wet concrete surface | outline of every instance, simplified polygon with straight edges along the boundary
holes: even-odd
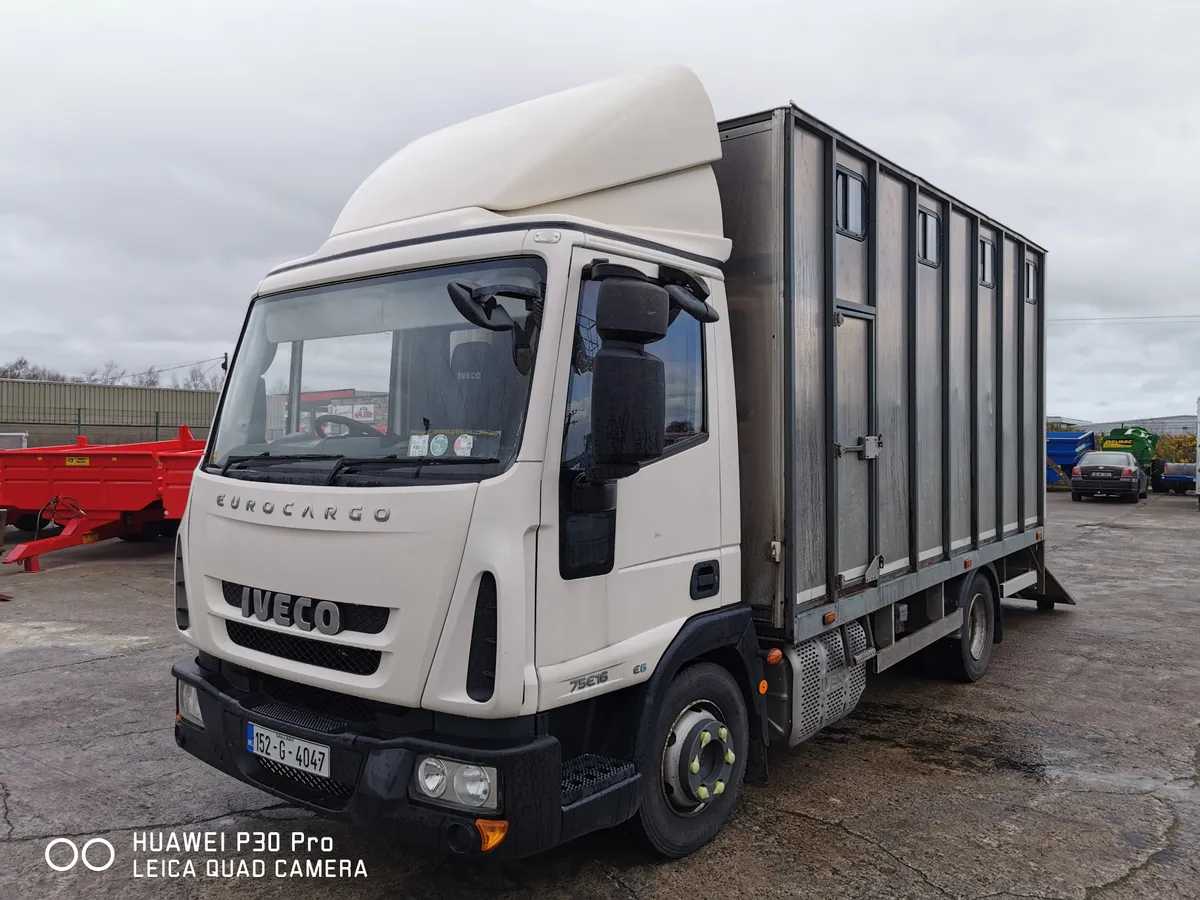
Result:
[[[1200,595],[1195,582],[1200,533],[1196,497],[1156,497],[1136,507],[1050,496],[1051,567],[1080,602],[1045,614],[1017,601],[1006,607],[1006,635],[983,682],[970,686],[940,682],[913,664],[874,678],[857,712],[804,746],[773,755],[770,788],[745,788],[732,820],[717,842],[685,861],[667,863],[645,854],[622,830],[589,836],[537,858],[503,866],[470,866],[439,859],[309,815],[207,768],[173,745],[171,664],[187,651],[174,637],[169,598],[170,546],[95,545],[45,558],[46,572],[31,577],[2,566],[0,590],[14,599],[0,604],[0,897],[367,898],[527,897],[604,898],[810,897],[815,898],[1079,898],[1200,898]],[[105,872],[51,870],[43,857],[50,839],[66,836],[78,846],[96,836],[113,843],[117,862]],[[264,853],[265,877],[205,877],[205,859],[232,865],[257,855],[232,846],[238,832],[279,832],[282,850]],[[226,835],[224,853],[137,850],[134,835],[207,831]],[[325,858],[361,861],[367,877],[276,877],[276,865]],[[154,858],[197,863],[197,877],[149,878]],[[290,851],[292,832],[331,839],[333,851]],[[70,849],[60,844],[50,855],[57,864],[70,861]],[[108,852],[97,843],[88,858],[103,865]]]

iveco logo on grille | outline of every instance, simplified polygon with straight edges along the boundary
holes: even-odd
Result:
[[[273,620],[277,625],[295,627],[305,632],[315,630],[326,635],[337,635],[343,628],[340,608],[335,602],[324,600],[315,601],[311,598],[249,588],[244,586],[242,590],[241,611],[244,618],[256,617],[261,621]]]

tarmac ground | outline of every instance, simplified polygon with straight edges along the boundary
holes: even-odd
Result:
[[[1051,568],[1079,602],[1044,614],[1023,601],[1005,605],[1006,634],[983,681],[970,686],[938,681],[913,664],[874,677],[858,710],[805,745],[773,755],[769,788],[744,787],[737,810],[719,840],[686,860],[668,863],[647,854],[621,830],[593,834],[538,857],[506,865],[467,865],[391,844],[380,837],[316,817],[211,770],[174,745],[174,689],[169,667],[189,651],[176,637],[170,611],[171,546],[104,543],[43,557],[44,573],[31,576],[0,565],[0,644],[0,897],[24,900],[57,897],[287,898],[654,898],[763,897],[1119,900],[1125,898],[1200,898],[1200,597],[1196,584],[1200,523],[1196,497],[1157,496],[1136,506],[1094,501],[1078,503],[1053,493],[1049,500]],[[80,847],[94,837],[112,842],[116,862],[105,871],[54,871],[47,863],[47,844],[60,836]],[[226,836],[225,851],[155,849],[154,840],[202,832]],[[280,835],[280,848],[259,853],[234,841],[255,832]],[[337,865],[310,878],[304,864],[317,859],[349,860],[349,872]],[[60,841],[48,859],[65,866],[72,850]],[[95,843],[87,858],[103,866],[108,850]],[[293,850],[293,833],[318,840]]]

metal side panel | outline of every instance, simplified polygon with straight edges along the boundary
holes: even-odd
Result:
[[[940,269],[920,263],[917,274],[917,357],[918,451],[920,547],[919,559],[922,564],[942,556],[943,527],[942,515],[943,447],[942,371],[943,342],[946,338],[941,301],[942,279]],[[946,213],[944,205],[932,198],[921,196],[921,207],[935,212],[941,219],[942,265],[946,265],[945,256]]]
[[[838,300],[866,305],[869,301],[867,283],[868,277],[868,241],[866,237],[856,238],[839,232],[836,237],[837,247],[836,287]],[[869,166],[860,158],[844,151],[839,150],[836,163],[839,168],[863,179],[863,192],[869,191]]]
[[[845,317],[842,324],[836,328],[837,352],[837,409],[838,443],[846,448],[859,444],[869,432],[869,388],[868,383],[871,321],[863,318]],[[847,582],[861,578],[867,569],[869,553],[869,468],[876,464],[856,452],[844,452],[835,465],[839,484],[837,517],[838,537],[837,573]]]
[[[1039,306],[1045,301],[1039,296],[1035,304],[1021,302],[1020,308],[1025,318],[1024,329],[1024,371],[1023,375],[1024,409],[1024,482],[1023,489],[1025,493],[1024,513],[1027,526],[1039,522],[1039,495],[1045,489],[1045,443],[1038,399],[1039,374],[1038,370],[1040,338],[1039,329]]]
[[[795,537],[791,555],[797,601],[803,603],[823,597],[826,592],[826,500],[825,463],[827,452],[825,429],[825,312],[824,195],[825,141],[819,136],[798,128],[793,132],[790,194],[792,198],[791,244],[794,252],[792,311],[792,395],[794,431],[791,450],[791,470],[794,481],[790,533]]]
[[[905,297],[909,263],[908,251],[909,226],[905,183],[884,174],[880,179],[878,208],[874,211],[878,249],[878,289],[876,306],[877,398],[880,432],[885,443],[876,464],[879,484],[881,545],[879,551],[884,558],[884,572],[907,569],[910,555],[909,532],[909,491],[908,476],[909,454],[908,418],[911,400],[907,385],[908,360],[907,337],[908,318],[912,313]]]
[[[976,465],[979,501],[979,525],[981,542],[995,539],[997,518],[997,464],[996,319],[996,288],[980,285],[978,293],[977,327],[979,340],[977,346],[977,394],[974,400],[978,444]],[[992,232],[983,231],[981,236],[995,240]]]
[[[1016,316],[1017,304],[1023,302],[1019,295],[1022,282],[1018,246],[1011,241],[1006,241],[1002,316],[1003,326],[1001,343],[1003,392],[1002,397],[1003,477],[1004,493],[1002,506],[1004,534],[1011,533],[1018,525],[1017,411],[1017,339]]]
[[[742,597],[753,606],[774,607],[773,621],[778,625],[784,622],[783,566],[772,560],[771,542],[783,541],[784,482],[783,347],[780,338],[783,330],[784,260],[782,131],[777,117],[722,132],[723,156],[713,166],[721,193],[725,234],[733,241],[733,253],[725,268],[729,322],[736,387],[742,542]]]
[[[972,355],[972,338],[970,309],[971,281],[978,276],[972,264],[971,231],[969,220],[954,212],[950,219],[950,238],[948,250],[953,261],[947,333],[950,344],[949,420],[950,436],[951,515],[950,534],[952,551],[971,544],[972,452],[972,398],[970,394]]]

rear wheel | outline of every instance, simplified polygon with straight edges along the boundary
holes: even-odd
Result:
[[[1124,502],[1133,504],[1137,504],[1139,501],[1139,496],[1136,492],[1131,494],[1130,494],[1123,497]]]
[[[959,638],[948,639],[938,644],[943,669],[949,677],[965,682],[977,682],[985,673],[992,654],[996,614],[994,590],[987,576],[975,575],[965,587],[962,604],[965,610],[964,621]]]
[[[1072,491],[1071,496],[1072,501],[1078,502],[1082,502],[1082,496],[1080,493]]]
[[[37,514],[26,514],[17,517],[11,524],[19,530],[25,532],[33,532],[38,524],[38,518]]]
[[[679,673],[669,687],[641,764],[642,795],[637,824],[652,849],[669,858],[682,858],[710,842],[725,824],[735,803],[745,770],[749,732],[745,699],[735,680],[723,667],[707,662],[690,666]]]
[[[1037,600],[1037,607],[1039,611],[1044,612],[1052,611],[1055,607],[1055,602],[1054,600],[1042,598]]]

